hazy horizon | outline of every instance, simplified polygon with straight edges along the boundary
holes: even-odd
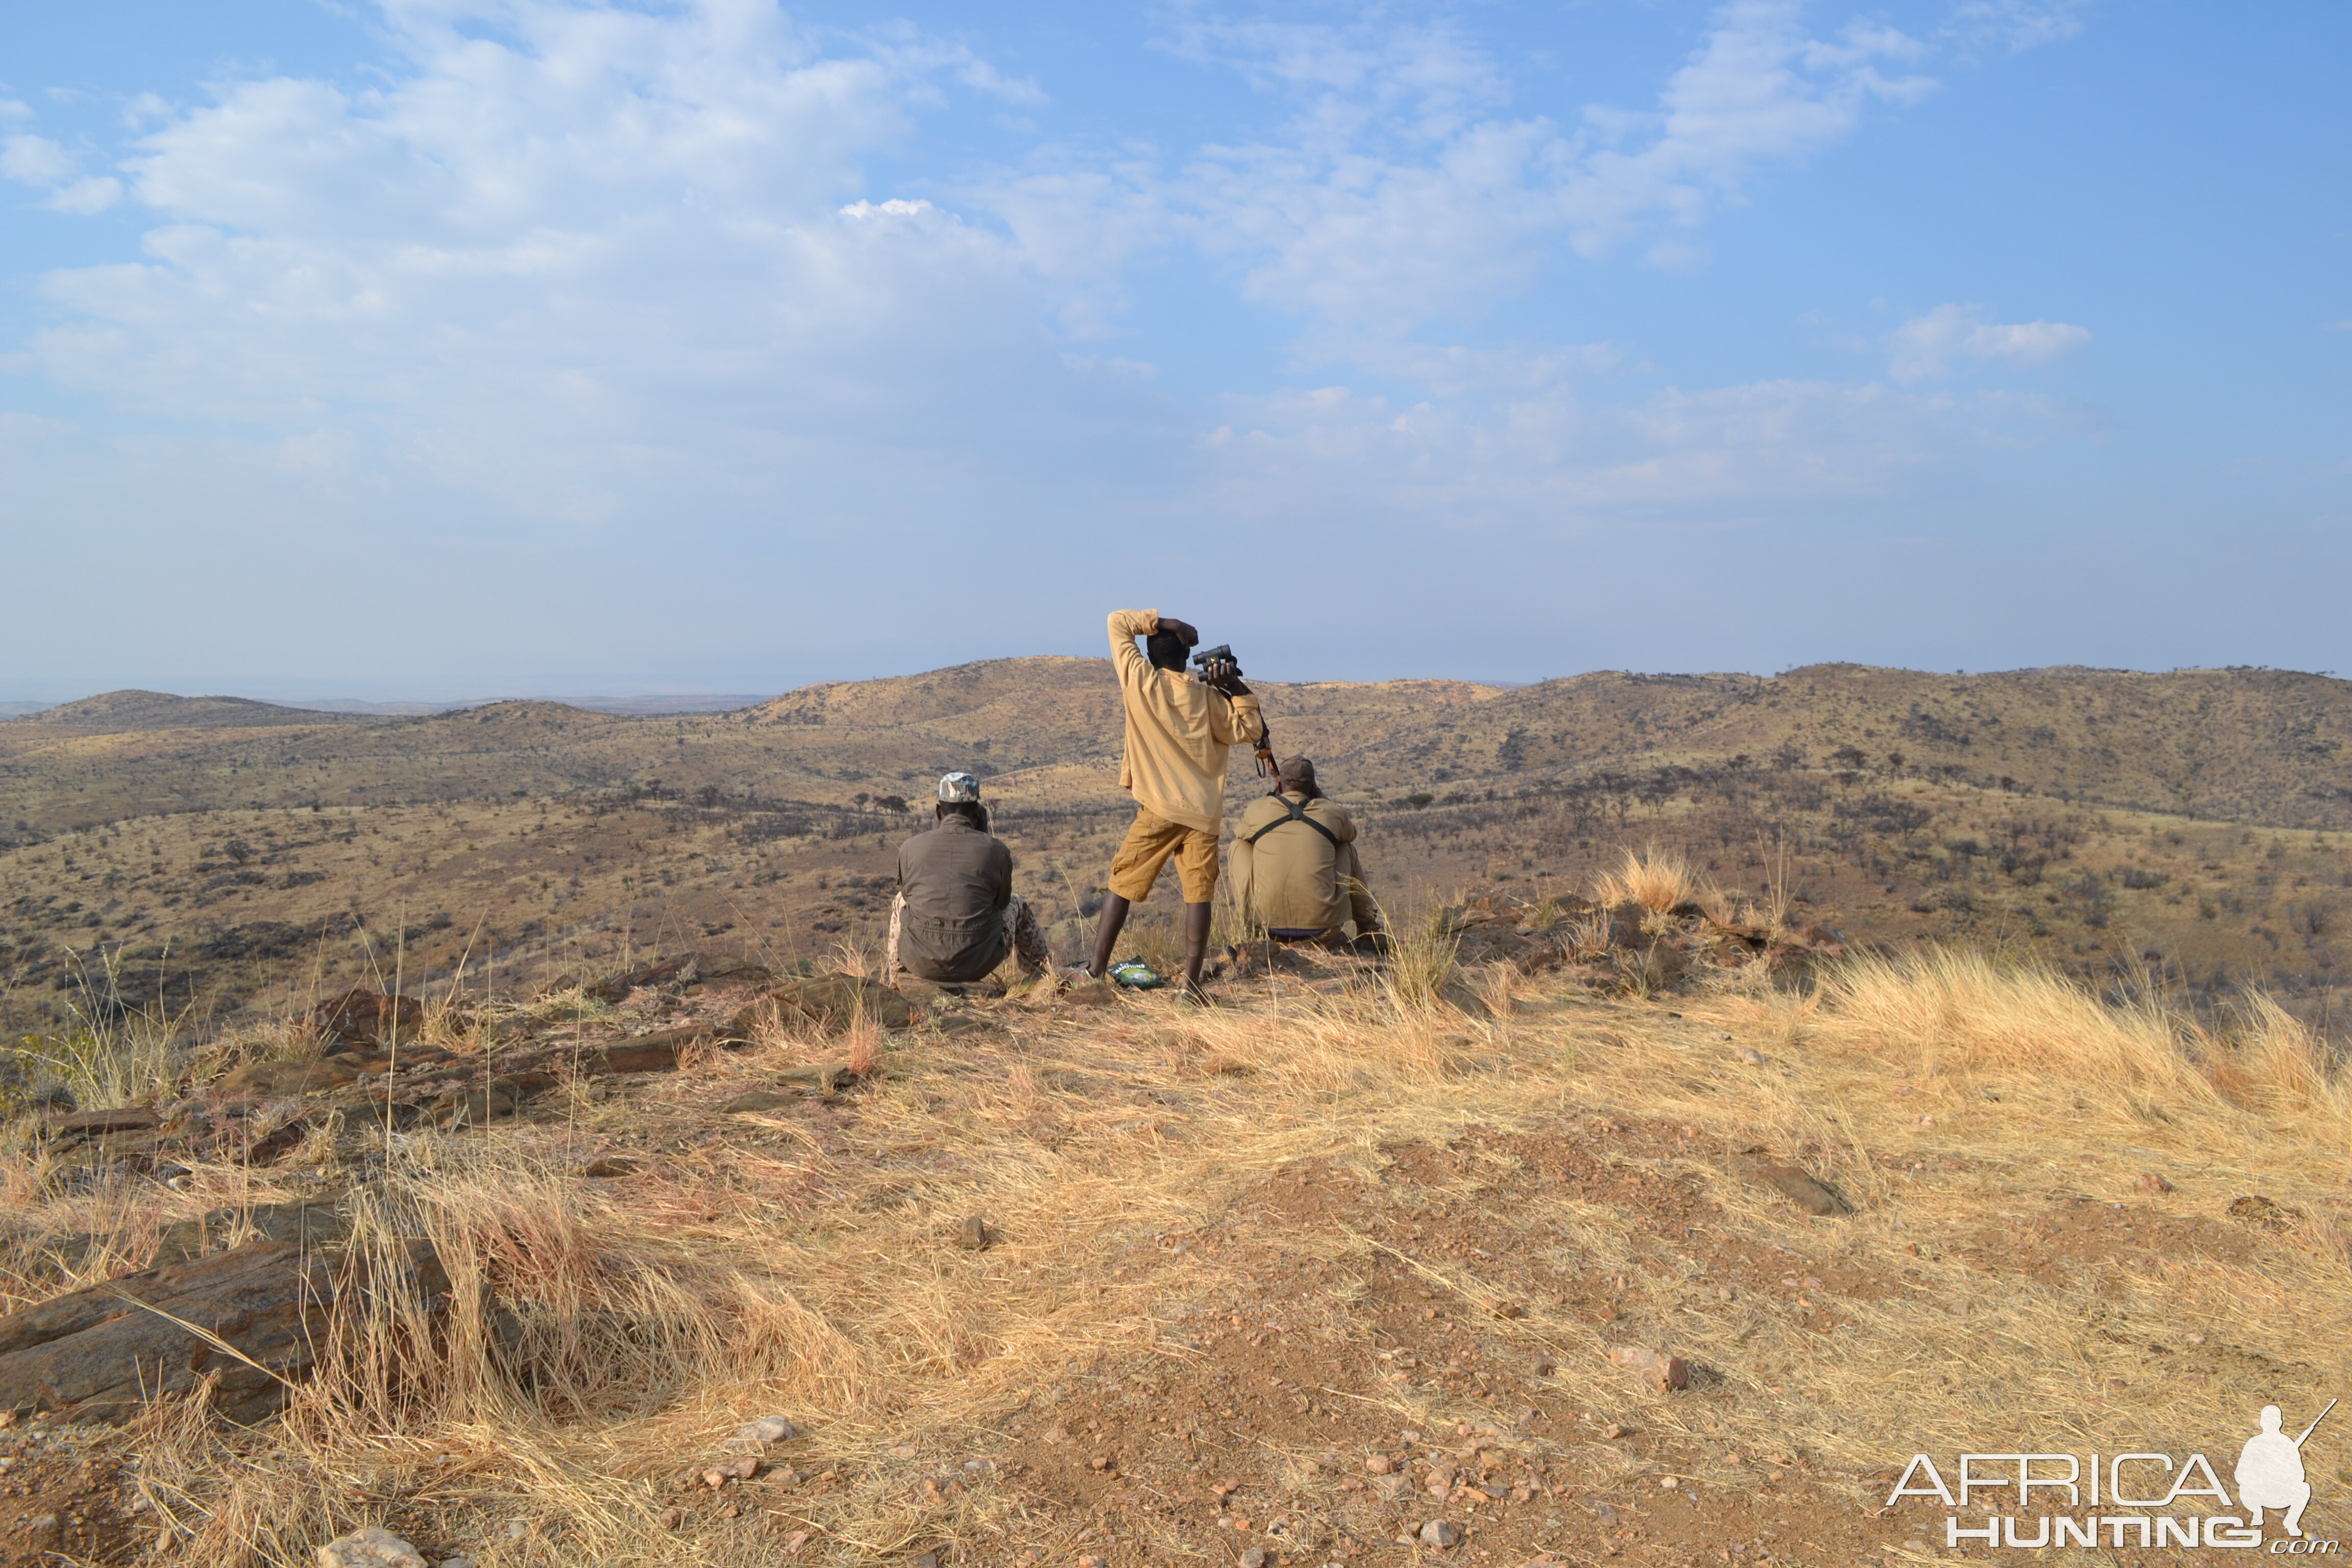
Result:
[[[918,677],[957,667],[951,665],[785,684],[758,690],[710,691],[675,687],[606,687],[601,689],[511,689],[419,696],[388,688],[373,696],[276,686],[264,682],[190,684],[184,690],[140,682],[76,691],[72,696],[0,696],[0,719],[124,690],[152,691],[180,698],[231,698],[315,710],[390,713],[455,710],[504,701],[548,701],[591,708],[635,709],[649,711],[721,711],[761,702],[803,688],[838,679],[876,680]],[[1642,670],[1612,666],[1520,679],[1485,678],[1444,671],[1402,676],[1356,678],[1314,675],[1261,674],[1256,678],[1266,682],[1295,684],[1352,680],[1420,679],[1466,682],[1508,689],[1616,670],[1644,676],[1752,675],[1769,679],[1820,665],[1864,664],[1870,661],[1831,659],[1775,669]],[[1876,665],[1869,667],[1913,673],[1987,676],[2026,673],[2054,668],[2091,668],[2107,672],[2158,675],[2209,670],[2257,670],[2341,679],[2334,670],[2302,670],[2284,667],[2239,664],[2137,668],[2126,666],[2014,666],[1996,668],[1933,670],[1913,666]],[[1010,658],[1068,656],[1013,654]]]

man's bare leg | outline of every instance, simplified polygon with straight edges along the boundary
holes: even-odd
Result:
[[[1186,991],[1194,995],[1201,994],[1200,979],[1205,958],[1212,926],[1213,904],[1204,902],[1184,904],[1184,983]]]
[[[1092,958],[1087,972],[1094,978],[1100,979],[1107,973],[1114,948],[1131,908],[1129,900],[1116,894],[1107,892],[1101,910]]]

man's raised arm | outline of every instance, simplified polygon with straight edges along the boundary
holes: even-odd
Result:
[[[1140,658],[1134,647],[1134,638],[1152,635],[1160,628],[1160,620],[1157,610],[1115,610],[1108,617],[1108,638],[1115,658],[1121,648]]]

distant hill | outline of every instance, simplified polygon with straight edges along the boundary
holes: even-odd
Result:
[[[1955,677],[1839,663],[1769,677],[1599,672],[1511,689],[1447,680],[1257,685],[1280,751],[1313,753],[1340,793],[1507,788],[1668,768],[1804,769],[1858,776],[1933,775],[2065,797],[2283,826],[2352,826],[2352,682],[2286,671],[2208,670],[2157,674],[2066,668]],[[368,804],[639,788],[820,801],[914,793],[947,767],[979,772],[999,796],[1031,805],[1114,802],[1121,731],[1116,685],[1108,660],[1040,658],[986,661],[904,677],[810,686],[723,714],[613,715],[553,702],[511,701],[430,715],[331,714],[241,700],[118,691],[0,724],[0,815],[52,828],[142,814],[264,805]]]
[[[233,729],[331,722],[344,716],[232,697],[185,697],[139,689],[122,689],[43,709],[26,716],[22,722],[78,730],[88,733],[118,733],[177,729]]]

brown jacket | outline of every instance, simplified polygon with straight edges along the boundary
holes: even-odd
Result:
[[[1241,816],[1229,854],[1230,879],[1240,905],[1271,931],[1334,931],[1353,917],[1359,934],[1376,929],[1378,921],[1355,845],[1356,828],[1345,812],[1328,800],[1295,792],[1263,797],[1250,805]],[[1307,822],[1290,821],[1289,804],[1302,803]],[[1308,823],[1321,824],[1339,841],[1336,845]]]
[[[931,828],[905,841],[898,853],[898,879],[907,904],[900,917],[899,961],[916,976],[937,983],[961,984],[982,980],[1001,963],[1010,949],[1004,911],[1012,897],[1013,858],[1005,844],[952,813]]]
[[[1133,640],[1159,630],[1158,612],[1125,610],[1108,616],[1108,637],[1125,709],[1125,742],[1120,783],[1143,808],[1162,818],[1214,835],[1219,831],[1228,752],[1234,743],[1255,743],[1265,731],[1255,696],[1229,698],[1184,673],[1152,667]]]

